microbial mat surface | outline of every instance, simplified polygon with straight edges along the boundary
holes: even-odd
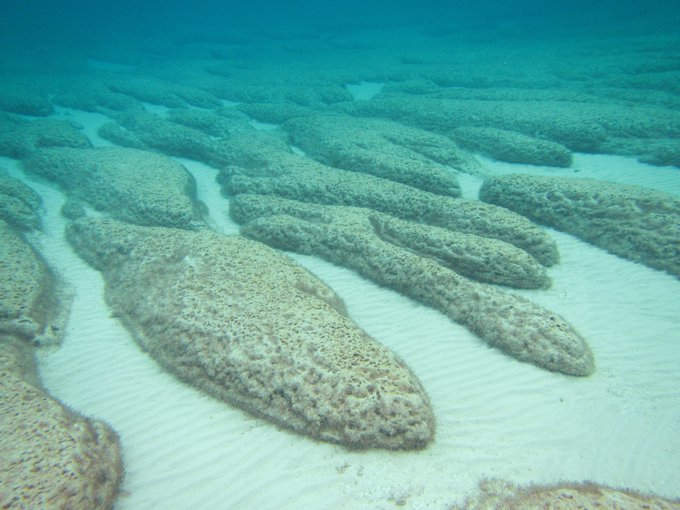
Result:
[[[7,509],[323,510],[680,509],[680,5],[676,2],[418,2],[163,2],[10,2],[0,18],[0,507]]]

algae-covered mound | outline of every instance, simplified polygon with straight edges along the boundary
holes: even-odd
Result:
[[[219,99],[207,92],[198,88],[169,83],[160,79],[146,76],[118,74],[105,77],[105,84],[113,92],[133,97],[137,100],[154,104],[163,105],[173,108],[191,105],[204,108],[215,108],[221,106]]]
[[[233,133],[245,129],[252,130],[253,128],[249,121],[248,117],[235,108],[222,108],[218,110],[212,110],[192,109],[187,108],[183,109],[173,109],[168,112],[167,121],[188,128],[199,131],[212,138],[218,139],[230,136]],[[205,140],[205,138],[198,135],[197,140]],[[195,131],[188,131],[195,136]]]
[[[237,221],[249,221],[241,228],[244,234],[279,248],[322,257],[355,270],[364,276],[422,302],[439,310],[453,320],[462,324],[486,342],[521,361],[529,362],[546,369],[572,375],[587,376],[595,369],[592,354],[584,339],[561,317],[523,298],[465,278],[429,257],[432,251],[422,249],[419,235],[408,236],[408,231],[394,244],[382,238],[381,230],[385,229],[385,218],[372,218],[372,213],[366,209],[298,203],[274,197],[248,197],[243,195],[231,200],[232,213]],[[414,225],[415,234],[421,234]]]
[[[537,133],[541,133],[541,139],[561,144],[571,150],[580,151],[597,151],[608,136],[601,124],[596,105],[591,104],[583,105],[574,102],[560,101],[542,101],[468,100],[454,99],[398,94],[393,94],[376,100],[353,103],[348,110],[353,113],[390,118],[411,125],[441,133],[447,133],[459,127],[478,127],[493,128],[516,132],[531,136]]]
[[[526,252],[508,243],[494,239],[471,234],[460,233],[420,223],[402,220],[370,209],[342,206],[329,206],[305,203],[273,196],[240,194],[230,200],[230,213],[233,219],[242,224],[267,216],[288,215],[311,221],[334,226],[350,224],[370,236],[375,236],[375,242],[383,241],[433,259],[443,266],[474,280],[517,288],[528,288],[532,289],[549,287],[550,283],[545,268]]]
[[[89,73],[84,75],[77,74],[71,80],[67,80],[51,100],[56,104],[68,108],[101,113],[108,115],[113,115],[119,112],[128,111],[144,111],[143,103],[130,96],[112,91],[101,79]]]
[[[35,77],[31,80],[15,75],[10,75],[3,73],[0,77],[0,109],[5,111],[23,115],[44,116],[51,115],[54,111],[54,107],[50,102],[46,91],[39,85],[35,85]],[[8,56],[5,52],[3,59]]]
[[[329,205],[344,205],[370,208],[400,218],[440,227],[457,232],[479,235],[504,241],[524,250],[546,266],[554,265],[559,260],[556,245],[547,233],[529,220],[504,208],[493,206],[474,200],[468,200],[433,194],[404,184],[365,174],[332,168],[291,152],[279,138],[269,133],[241,133],[221,142],[220,151],[224,158],[239,167],[225,167],[217,177],[227,195],[235,195],[243,193],[274,195],[290,199]]]
[[[454,130],[451,135],[461,146],[473,151],[486,155],[498,160],[514,163],[551,166],[558,167],[570,167],[572,162],[572,154],[567,148],[560,144],[512,131],[486,127],[461,127]]]
[[[446,134],[460,127],[490,128],[518,133],[534,138],[558,144],[572,151],[631,153],[627,146],[631,141],[634,148],[641,139],[654,143],[658,140],[675,139],[680,135],[680,112],[673,109],[647,104],[633,104],[607,100],[578,101],[547,97],[540,101],[536,100],[535,90],[533,97],[493,97],[491,90],[486,98],[451,98],[428,95],[387,94],[370,101],[354,102],[344,108],[350,113],[388,118],[424,129]]]
[[[0,435],[2,439],[0,449],[0,507],[4,509],[30,509],[57,510],[66,508],[76,510],[102,510],[112,508],[121,482],[123,469],[119,441],[115,432],[105,423],[83,417],[71,411],[49,396],[40,385],[31,348],[23,341],[11,336],[0,335]]]
[[[154,149],[162,152],[166,155],[184,157],[214,164],[221,163],[216,158],[213,141],[209,135],[197,129],[191,128],[176,122],[172,122],[157,115],[144,111],[126,111],[115,116],[117,122],[105,123],[99,130],[99,135],[119,145],[142,149]]]
[[[89,140],[73,123],[61,120],[47,119],[40,119],[27,121],[15,116],[0,113],[0,154],[13,158],[25,158],[41,148],[56,147],[65,147],[86,148],[90,146]]]
[[[506,242],[495,239],[472,234],[467,234],[414,222],[406,221],[376,212],[370,215],[370,220],[375,233],[383,240],[431,258],[462,275],[478,281],[511,287],[533,289],[546,288],[550,287],[550,280],[544,267],[525,251]]]
[[[110,220],[81,219],[67,227],[67,237],[81,256],[105,275],[107,301],[145,350],[180,378],[217,397],[295,431],[356,448],[375,447],[401,449],[422,448],[434,437],[434,419],[428,399],[416,376],[394,354],[368,336],[349,319],[339,298],[317,279],[283,255],[259,243],[241,237],[163,228],[138,227]]]
[[[60,289],[57,279],[40,256],[6,222],[0,220],[0,333],[15,335],[39,344],[58,343],[62,337],[70,299]]]
[[[505,207],[545,224],[574,235],[622,257],[680,276],[680,197],[638,186],[613,183],[605,181],[564,177],[550,177],[516,174],[490,178],[484,182],[479,196],[484,201]]]
[[[283,127],[291,136],[293,144],[299,147],[312,157],[325,164],[347,170],[366,173],[405,184],[437,194],[453,196],[460,196],[460,188],[454,174],[442,164],[429,157],[431,152],[436,148],[441,159],[458,167],[479,171],[479,164],[469,155],[461,150],[447,137],[404,126],[394,122],[371,119],[364,119],[343,115],[311,115],[290,120]]]
[[[41,221],[37,211],[41,204],[41,200],[38,194],[20,180],[12,178],[0,167],[0,218],[19,230],[31,230],[40,228]]]
[[[116,147],[103,147],[94,149],[55,148],[38,151],[30,158],[24,161],[24,167],[27,171],[58,183],[72,199],[79,199],[89,203],[97,209],[107,212],[116,218],[138,224],[190,228],[201,221],[200,207],[195,198],[195,184],[193,178],[180,163],[162,155],[140,150]]]
[[[289,102],[251,102],[247,103],[239,103],[234,107],[246,114],[251,118],[263,123],[276,124],[281,124],[288,120],[298,117],[309,115],[315,112],[312,108]]]
[[[588,482],[564,483],[542,486],[538,485],[520,486],[501,480],[486,480],[481,482],[477,493],[460,506],[455,506],[450,510],[504,510],[508,509],[535,510],[549,509],[554,510],[583,510],[587,509],[610,510],[680,510],[680,499],[672,500],[624,489],[615,488]]]

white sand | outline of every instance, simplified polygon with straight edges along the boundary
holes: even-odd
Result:
[[[346,90],[348,91],[354,100],[362,101],[369,100],[381,92],[385,85],[385,83],[375,82],[369,82],[364,81],[355,84],[349,83],[345,85]]]
[[[680,491],[680,280],[609,254],[567,235],[551,231],[559,245],[562,263],[549,271],[555,284],[549,291],[529,291],[521,293],[564,316],[586,337],[594,352],[598,368],[592,377],[576,378],[550,373],[502,355],[435,311],[316,258],[294,255],[295,259],[326,281],[346,300],[351,317],[377,339],[401,355],[421,379],[433,402],[438,428],[435,442],[423,452],[351,451],[282,431],[176,381],[140,350],[117,320],[110,317],[103,299],[102,277],[78,258],[63,239],[63,220],[58,213],[64,197],[50,185],[25,179],[45,199],[45,232],[38,241],[46,257],[76,289],[76,298],[63,347],[42,354],[39,367],[45,385],[58,398],[84,414],[106,420],[120,433],[127,470],[118,509],[348,509],[444,509],[463,499],[482,477],[503,477],[519,482],[547,482],[584,479],[677,497]],[[680,171],[647,167],[627,158],[577,156],[578,175],[641,183],[680,193]],[[197,178],[199,194],[211,211],[213,225],[230,233],[236,231],[214,179],[215,171],[195,162],[182,161]],[[496,171],[543,170],[484,161]],[[473,194],[480,180],[468,177],[462,180],[467,195]],[[2,160],[2,166],[11,166],[14,175],[21,175],[10,160]],[[85,125],[93,118],[71,113]]]

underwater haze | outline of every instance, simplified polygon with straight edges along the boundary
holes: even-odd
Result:
[[[0,507],[8,509],[61,509],[492,510],[532,508],[635,510],[680,508],[680,1],[358,1],[62,1],[4,0],[0,18]]]
[[[135,1],[102,2],[77,0],[62,2],[6,0],[3,4],[2,33],[5,39],[26,38],[36,42],[57,40],[68,41],[95,40],[118,35],[166,38],[190,37],[229,40],[229,30],[251,30],[285,34],[306,31],[309,36],[320,35],[329,30],[343,32],[364,27],[382,28],[421,25],[424,30],[443,33],[474,31],[490,31],[489,36],[535,37],[537,33],[545,35],[574,35],[626,33],[648,33],[660,30],[674,31],[680,29],[680,5],[672,0],[626,1],[590,1],[552,2],[533,0],[506,2],[498,0],[462,1],[368,1],[348,0],[341,2],[298,0],[287,2],[271,2],[260,0],[245,2],[228,2],[215,0],[177,1]]]

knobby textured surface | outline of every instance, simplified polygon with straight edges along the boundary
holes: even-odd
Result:
[[[107,424],[80,416],[53,399],[42,387],[39,381],[31,347],[24,340],[8,335],[0,335],[0,449],[0,507],[9,510],[44,509],[103,510],[112,508],[123,476],[123,467],[118,436]]]
[[[107,284],[106,295],[108,302],[143,347],[160,363],[183,380],[215,396],[290,429],[319,439],[341,443],[353,448],[381,448],[408,449],[424,447],[434,436],[434,419],[429,400],[416,376],[397,356],[371,338],[347,317],[341,300],[324,284],[286,257],[264,245],[238,236],[225,236],[206,231],[197,233],[181,230],[133,226],[110,220],[84,219],[69,226],[66,236],[79,253],[92,265],[103,272]]]
[[[462,324],[491,345],[522,361],[527,361],[546,369],[572,375],[587,376],[594,370],[593,354],[582,336],[561,317],[530,301],[492,286],[474,282],[441,265],[434,259],[417,253],[419,245],[417,237],[395,245],[381,238],[372,221],[372,213],[365,209],[311,205],[278,199],[274,197],[241,197],[232,201],[235,218],[240,221],[249,217],[261,216],[241,227],[244,234],[282,249],[320,256],[332,262],[352,268],[364,276],[438,309],[453,320]]]
[[[591,179],[537,176],[516,174],[489,178],[482,186],[479,196],[482,200],[508,208],[542,223],[567,232],[620,256],[670,273],[680,277],[680,200],[677,196],[639,186],[621,184]]]

